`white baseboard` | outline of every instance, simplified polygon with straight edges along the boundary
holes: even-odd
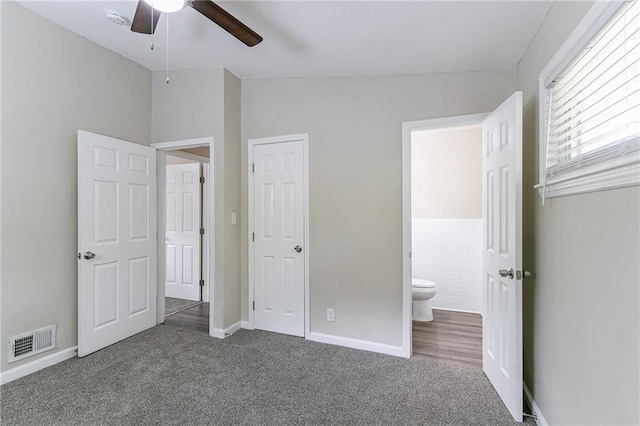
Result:
[[[225,333],[226,335],[230,335],[241,329],[242,322],[240,321],[239,321],[228,327],[225,329]]]
[[[241,324],[241,328],[244,329],[250,330],[254,330],[254,327],[252,323],[248,321],[242,321]]]
[[[432,306],[432,310],[433,309],[456,312],[469,313],[482,315],[482,313],[478,311],[475,311],[458,309],[444,308],[440,307]]]
[[[548,424],[535,400],[534,399],[527,385],[523,381],[523,387],[526,399],[528,404],[531,408],[532,414],[536,416],[536,421],[537,425],[542,426],[548,426]]]
[[[237,331],[241,328],[242,323],[243,322],[239,321],[224,329],[214,328],[212,331],[211,336],[213,337],[222,339],[231,335]]]
[[[4,384],[29,375],[38,371],[56,364],[71,358],[77,357],[77,346],[72,346],[74,347],[67,348],[52,354],[18,366],[10,369],[1,373],[0,374],[0,384]]]
[[[305,338],[312,341],[330,344],[380,353],[401,357],[402,355],[402,346],[395,346],[374,342],[361,340],[325,334],[323,333],[312,332]]]

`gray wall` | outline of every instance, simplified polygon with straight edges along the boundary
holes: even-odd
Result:
[[[223,68],[216,69],[171,71],[169,75],[170,83],[166,84],[166,71],[153,72],[153,87],[151,99],[152,118],[151,131],[153,143],[213,136],[221,141],[224,139]]]
[[[225,253],[224,328],[230,327],[241,320],[240,299],[241,295],[240,282],[240,224],[243,219],[239,215],[237,225],[231,225],[231,216],[232,212],[240,213],[241,176],[240,178],[241,150],[241,80],[225,69],[224,74],[224,120],[225,154],[225,185],[224,200],[225,204],[224,211]]]
[[[538,181],[538,75],[590,7],[592,3],[576,2],[556,2],[517,68],[517,87],[524,92],[525,181],[524,213],[526,250],[525,264],[535,271],[537,279],[524,281],[525,325],[525,381],[549,424],[640,424],[640,355],[639,348],[640,326],[640,195],[639,187],[564,197],[548,200],[543,207],[533,185]]]
[[[214,150],[212,154],[213,182],[211,189],[217,196],[212,195],[215,235],[212,245],[209,277],[214,277],[213,295],[214,328],[222,329],[240,320],[239,292],[240,261],[239,254],[239,225],[230,225],[231,212],[238,212],[240,207],[239,196],[240,136],[240,80],[229,72],[221,68],[204,70],[185,70],[169,72],[170,84],[166,84],[166,72],[153,72],[152,109],[152,142],[162,142],[214,136]]]
[[[1,356],[0,367],[3,371],[34,359],[30,358],[8,365],[6,349],[9,336],[57,323],[57,351],[77,345],[77,181],[77,130],[81,129],[143,144],[149,144],[151,124],[150,120],[151,72],[43,18],[12,2],[3,2],[2,9],[2,223]]]
[[[402,338],[401,126],[402,122],[491,111],[515,90],[515,74],[508,72],[369,77],[243,80],[242,85],[242,217],[247,218],[246,145],[247,139],[310,132],[309,162],[310,190],[310,315],[311,331],[399,346]],[[247,222],[243,220],[242,255],[242,316],[247,320]],[[326,307],[334,307],[336,321],[332,323],[326,321]]]

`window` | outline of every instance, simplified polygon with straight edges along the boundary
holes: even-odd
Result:
[[[540,180],[538,187],[543,198],[616,188],[640,184],[640,0],[628,0],[613,2],[597,2],[540,75],[541,125]]]

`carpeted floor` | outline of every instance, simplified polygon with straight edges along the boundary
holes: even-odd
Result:
[[[179,425],[246,425],[301,424],[378,425],[415,424],[440,425],[516,425],[479,367],[425,358],[405,359],[308,341],[304,339],[266,332],[242,330],[223,340],[213,339],[205,334],[161,325],[81,359],[72,359],[0,387],[0,424],[5,425]]]
[[[187,300],[175,298],[165,297],[165,317],[171,314],[182,310],[187,308],[191,306],[194,306],[202,302],[197,301]]]

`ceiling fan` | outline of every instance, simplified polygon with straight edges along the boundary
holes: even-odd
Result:
[[[174,12],[180,10],[187,5],[193,8],[228,32],[249,47],[255,46],[261,42],[263,38],[225,10],[210,0],[139,0],[131,27],[131,31],[147,34],[154,34],[161,12]]]

